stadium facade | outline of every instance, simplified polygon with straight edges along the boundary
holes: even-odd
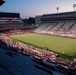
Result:
[[[65,13],[61,13],[49,14],[45,14],[41,16],[41,22],[38,26],[38,28],[34,31],[37,33],[49,34],[54,35],[63,36],[76,37],[76,12],[63,12]]]

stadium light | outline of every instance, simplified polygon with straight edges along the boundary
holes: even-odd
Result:
[[[58,13],[59,7],[55,8],[57,9],[57,13]]]
[[[73,4],[74,10],[75,11],[76,4]]]

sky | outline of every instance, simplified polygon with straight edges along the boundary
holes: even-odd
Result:
[[[0,12],[9,12],[20,13],[20,17],[24,19],[25,18],[34,17],[38,15],[49,14],[57,13],[56,7],[60,7],[59,8],[58,12],[60,13],[63,12],[67,12],[74,11],[73,4],[76,4],[76,0],[3,0],[6,2],[1,6],[0,7]]]

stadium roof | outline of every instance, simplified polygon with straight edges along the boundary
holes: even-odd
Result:
[[[9,17],[20,18],[20,14],[19,13],[15,13],[5,12],[0,12],[0,17]]]
[[[76,12],[75,11],[73,12],[67,12],[61,13],[49,14],[45,14],[41,16],[44,17],[49,17],[47,18],[52,17],[54,17],[52,18],[57,17],[76,17]]]

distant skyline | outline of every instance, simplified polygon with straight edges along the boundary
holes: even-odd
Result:
[[[6,2],[1,6],[0,7],[0,12],[9,12],[20,13],[20,17],[22,18],[35,17],[36,15],[40,15],[47,14],[57,13],[56,7],[59,7],[59,12],[58,10],[59,14],[61,12],[67,12],[74,11],[73,4],[76,4],[76,0],[3,0]]]

